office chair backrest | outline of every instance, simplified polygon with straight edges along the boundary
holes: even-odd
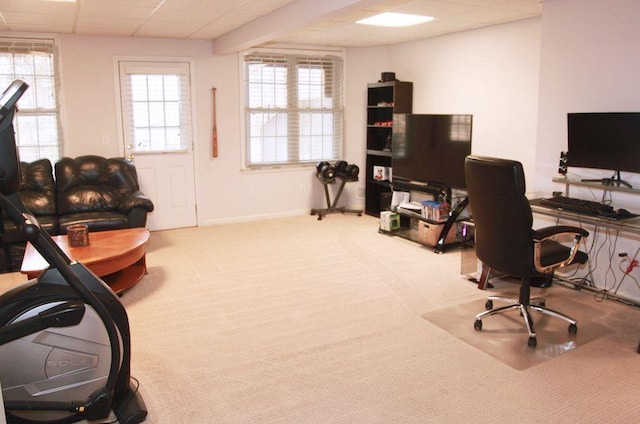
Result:
[[[516,161],[489,157],[467,156],[465,163],[466,181],[471,212],[475,227],[475,244],[477,257],[486,265],[497,271],[521,278],[531,275],[533,267],[532,212],[525,194],[525,180],[522,164]]]

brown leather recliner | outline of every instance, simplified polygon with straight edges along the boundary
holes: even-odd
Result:
[[[136,169],[132,162],[124,158],[107,158],[91,155],[74,158],[64,157],[53,167],[48,159],[41,159],[30,163],[20,162],[21,182],[19,195],[26,208],[34,215],[42,227],[51,235],[65,234],[68,226],[81,223],[88,225],[90,232],[141,227],[146,225],[147,214],[155,209],[153,203],[139,188]],[[4,264],[4,271],[17,271],[20,266],[26,242],[11,220],[3,216],[1,239],[7,264]]]
[[[147,213],[153,211],[154,207],[150,199],[140,191],[135,167],[132,162],[124,158],[108,158],[92,155],[74,158],[63,158],[55,164],[57,213],[60,233],[65,234],[67,226],[80,223],[88,225],[90,231],[98,231],[127,228],[144,227],[146,223]]]
[[[48,159],[41,159],[30,163],[20,162],[20,188],[19,195],[26,208],[36,217],[42,228],[52,235],[59,234],[58,216],[56,211],[55,190],[55,183],[52,170],[52,165]],[[3,213],[3,221],[2,242],[4,246],[6,255],[11,257],[13,262],[20,261],[24,250],[25,240],[22,232],[17,229],[13,221]]]

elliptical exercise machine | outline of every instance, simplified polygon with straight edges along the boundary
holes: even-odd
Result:
[[[115,293],[98,277],[82,264],[71,260],[39,225],[37,221],[26,209],[19,198],[20,170],[14,135],[13,120],[16,109],[15,104],[29,86],[22,81],[16,79],[0,98],[0,208],[21,230],[27,239],[51,266],[39,276],[0,296],[0,379],[7,423],[67,423],[83,420],[94,421],[107,418],[113,410],[120,424],[135,424],[145,421],[147,414],[146,407],[136,384],[132,383],[130,375],[130,334],[127,314]]]

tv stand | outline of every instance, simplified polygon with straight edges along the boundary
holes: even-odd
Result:
[[[445,223],[443,227],[435,247],[435,252],[440,254],[444,252],[445,246],[445,242],[449,232],[454,224],[458,221],[460,215],[468,205],[469,202],[468,197],[465,197],[456,207],[450,214],[448,219]]]
[[[432,195],[437,198],[442,198],[446,200],[450,197],[450,189],[447,188],[440,185],[431,184],[426,182],[413,181],[399,180],[394,180],[390,187],[397,189],[401,191],[417,191],[427,193]]]
[[[462,200],[457,203],[445,222],[432,222],[417,213],[407,212],[398,209],[397,213],[406,220],[423,221],[431,225],[437,225],[442,227],[434,244],[426,244],[434,247],[434,252],[440,254],[444,253],[447,243],[451,243],[452,237],[450,233],[459,219],[461,214],[469,204],[468,197],[464,196]],[[452,188],[436,184],[412,181],[394,181],[392,184],[393,189],[398,189],[401,191],[417,191],[433,195],[435,199],[442,201],[451,202]],[[414,241],[420,242],[411,232],[402,229],[390,232],[393,234],[410,239]],[[386,232],[381,229],[380,232]]]

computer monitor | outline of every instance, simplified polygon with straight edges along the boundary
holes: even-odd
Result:
[[[640,112],[600,112],[598,113],[569,113],[567,117],[568,131],[568,148],[566,166],[572,167],[598,169],[614,171],[618,178],[620,171],[640,173]]]

